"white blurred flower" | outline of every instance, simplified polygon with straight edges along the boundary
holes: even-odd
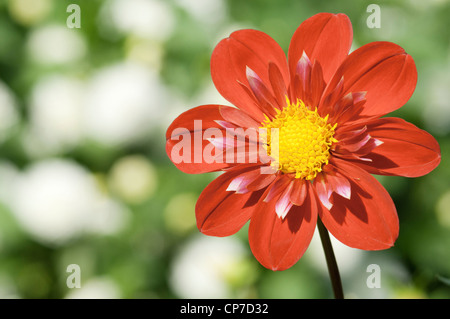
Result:
[[[208,82],[210,83],[206,86],[202,88],[202,89],[192,102],[190,104],[194,106],[208,104],[219,104],[223,105],[232,106],[232,104],[223,97],[217,90],[212,82]]]
[[[165,87],[161,83],[157,75],[151,71],[137,64],[127,62],[107,67],[99,71],[91,80],[88,87],[86,99],[85,130],[88,136],[102,143],[116,145],[131,143],[145,136],[158,125],[161,114],[169,102],[166,97]]]
[[[178,116],[182,113],[200,104],[194,104],[197,102],[186,102],[186,97],[183,97],[182,94],[172,91],[170,98],[170,102],[167,108],[164,109],[164,112],[161,112],[161,120],[160,122],[164,132]],[[210,101],[205,104],[211,104],[214,102]]]
[[[406,282],[409,280],[407,272],[402,264],[387,252],[365,251],[347,246],[339,241],[330,233],[330,238],[341,278],[345,284],[344,291],[346,298],[372,298],[376,299],[385,298],[392,298],[392,284],[393,280],[397,282]],[[309,247],[302,259],[310,261],[316,269],[322,273],[325,277],[329,276],[320,236],[316,228],[313,238]],[[379,276],[380,288],[370,288],[368,282],[372,282],[371,275],[378,271]],[[378,268],[370,268],[371,264]]]
[[[45,64],[64,64],[78,61],[83,58],[87,50],[85,41],[80,32],[75,29],[70,29],[63,25],[49,25],[32,30],[27,43],[29,53],[35,61]]]
[[[98,194],[96,199],[92,204],[92,214],[91,214],[85,218],[85,229],[90,232],[107,235],[116,233],[122,229],[127,222],[129,217],[129,212],[124,205],[123,205],[111,198]]]
[[[175,20],[173,13],[167,3],[160,0],[113,0],[105,3],[105,7],[102,9],[101,22],[115,29],[124,34],[131,34],[140,37],[152,39],[163,40],[167,39],[171,34],[174,28]]]
[[[86,232],[109,233],[119,230],[126,221],[126,212],[103,195],[91,175],[82,167],[71,161],[59,159],[51,159],[34,164],[18,177],[12,186],[13,190],[9,205],[22,227],[32,236],[43,244],[52,245],[60,245]]]
[[[201,22],[205,23],[209,25],[217,24],[223,21],[226,17],[227,12],[225,4],[223,0],[176,0],[177,4],[189,13],[196,19]]]
[[[83,137],[83,127],[82,123],[84,107],[83,101],[85,88],[83,82],[77,79],[61,75],[54,75],[43,78],[33,88],[29,105],[29,129],[25,141],[27,150],[31,153],[35,154],[56,153],[60,151],[65,151],[77,145]]]
[[[342,243],[338,240],[330,233],[330,238],[333,248],[340,273],[344,276],[348,274],[351,274],[354,269],[359,266],[364,254],[365,253],[361,250],[349,247]],[[320,270],[324,274],[328,274],[327,264],[325,258],[321,241],[317,228],[316,229],[313,238],[307,251],[306,252],[304,257],[308,258],[318,270]]]
[[[233,269],[241,262],[245,255],[245,250],[241,243],[232,237],[222,238],[209,237],[200,235],[187,243],[173,261],[170,277],[170,284],[175,293],[181,298],[228,298],[232,295],[229,285],[226,280],[227,275],[235,270]]]
[[[30,125],[25,136],[25,146],[30,155],[38,155],[59,154],[76,146],[86,137],[102,143],[115,146],[133,143],[148,136],[157,126],[162,125],[161,119],[164,114],[163,110],[168,102],[166,89],[159,79],[157,74],[139,64],[130,62],[125,62],[106,67],[97,71],[86,83],[76,78],[59,74],[48,76],[39,81],[33,89],[29,105]],[[12,117],[5,112],[5,121],[0,124],[0,132],[3,125],[11,122]],[[9,103],[4,103],[0,108],[0,116],[3,109],[7,110]],[[2,99],[2,91],[0,85],[0,102]]]
[[[82,284],[81,288],[74,288],[66,295],[65,299],[119,299],[121,295],[120,290],[117,284],[112,280],[108,278],[94,278],[83,284]]]
[[[0,138],[0,142],[4,140],[19,121],[19,117],[16,108],[16,103],[14,95],[11,91],[4,83],[0,81]]]

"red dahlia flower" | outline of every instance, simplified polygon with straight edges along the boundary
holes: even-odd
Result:
[[[351,247],[367,250],[379,250],[391,247],[398,236],[399,224],[395,206],[389,194],[371,174],[417,177],[431,172],[440,163],[440,147],[430,134],[399,118],[381,117],[403,106],[412,95],[416,85],[417,73],[413,58],[397,45],[389,42],[375,42],[367,44],[349,54],[352,38],[352,27],[349,18],[343,14],[320,13],[304,21],[295,32],[290,43],[287,60],[282,48],[267,34],[254,30],[238,30],[217,45],[212,54],[211,63],[212,79],[218,91],[237,108],[219,105],[202,105],[187,111],[174,120],[168,129],[166,149],[169,156],[178,168],[186,173],[225,172],[207,186],[201,194],[196,205],[197,226],[202,233],[213,236],[226,236],[234,234],[249,220],[249,244],[254,255],[263,266],[275,270],[287,269],[297,262],[309,245],[319,217],[327,229],[341,242]],[[257,150],[258,155],[265,152],[271,160],[255,159],[251,145],[262,141],[262,147]]]

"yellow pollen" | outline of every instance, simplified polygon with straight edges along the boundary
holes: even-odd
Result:
[[[281,111],[277,109],[277,114],[271,121],[266,115],[266,120],[262,122],[262,128],[267,133],[262,138],[269,156],[273,157],[272,166],[286,174],[295,174],[295,178],[301,178],[307,180],[311,180],[315,178],[317,174],[322,171],[322,166],[327,165],[330,155],[330,146],[338,140],[333,137],[337,124],[332,125],[328,123],[328,115],[323,118],[318,114],[317,109],[311,111],[301,100],[297,99],[297,104],[291,104],[286,96],[287,105]]]

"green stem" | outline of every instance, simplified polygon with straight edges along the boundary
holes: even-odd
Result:
[[[323,224],[319,217],[318,220],[318,228],[322,244],[324,251],[327,264],[328,270],[334,293],[335,299],[344,299],[343,289],[337,264],[328,232],[328,231]]]

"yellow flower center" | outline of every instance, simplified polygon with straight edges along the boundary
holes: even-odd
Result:
[[[322,167],[327,164],[330,156],[330,146],[338,140],[333,137],[337,124],[332,125],[328,123],[328,115],[323,118],[318,114],[317,109],[311,111],[301,100],[297,99],[297,104],[291,104],[286,96],[287,104],[281,111],[277,109],[277,114],[271,121],[266,115],[266,120],[260,124],[266,133],[263,137],[268,155],[274,159],[271,164],[277,169],[288,174],[295,174],[295,178],[300,178],[308,180],[314,179],[318,173],[322,171]]]

